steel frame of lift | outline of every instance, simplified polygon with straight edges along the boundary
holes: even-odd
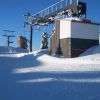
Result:
[[[25,27],[26,25],[30,26],[30,51],[32,51],[32,35],[33,31],[32,27],[37,25],[39,26],[43,25],[42,26],[54,23],[56,18],[58,17],[56,16],[61,16],[65,15],[71,17],[78,17],[78,18],[82,17],[86,18],[86,3],[82,1],[76,0],[77,1],[73,3],[73,0],[72,0],[62,0],[46,8],[35,14],[32,14],[28,12],[29,13],[25,14],[26,19],[25,23]],[[63,5],[65,1],[66,1],[66,5],[64,7]],[[69,1],[70,3],[68,4],[67,2]]]
[[[74,3],[71,2],[70,4],[63,7],[63,4],[64,0],[63,0],[59,2],[58,2],[55,4],[54,4],[43,10],[42,10],[39,12],[35,14],[30,14],[29,12],[28,17],[28,23],[32,24],[33,26],[36,25],[41,25],[50,24],[54,22],[56,17],[59,16],[67,15],[68,16],[76,17],[80,17],[84,15],[85,19],[86,17],[86,4],[87,3],[76,0],[78,1]]]

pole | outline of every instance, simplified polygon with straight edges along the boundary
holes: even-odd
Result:
[[[29,27],[30,29],[30,42],[29,40],[30,44],[29,51],[32,52],[32,43],[33,39],[32,41],[33,35],[33,28],[32,21],[32,17],[31,13],[28,12],[28,13],[24,15],[26,17],[26,21],[25,24],[31,26]]]
[[[7,42],[8,46],[7,44],[8,47],[10,42],[9,41],[9,36],[6,38],[8,39]]]
[[[77,6],[79,1],[80,0],[77,0]]]
[[[72,4],[72,0],[70,0],[70,6]]]
[[[66,0],[66,7],[68,4],[68,0]]]
[[[33,34],[33,29],[31,24],[30,29],[30,52],[32,52],[32,44],[33,38],[32,40]]]
[[[2,35],[7,38],[7,46],[10,46],[11,43],[13,43],[13,41],[10,41],[10,37],[11,38],[15,37],[13,34],[15,31],[6,30],[2,30],[5,32],[5,35]],[[6,33],[10,33],[8,35]],[[12,33],[12,34],[11,34],[11,33]]]

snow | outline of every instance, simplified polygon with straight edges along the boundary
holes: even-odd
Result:
[[[0,46],[0,54],[12,54],[13,53],[14,54],[19,53],[23,53],[27,52],[27,50],[19,48],[11,47],[4,46]]]
[[[92,54],[96,54],[100,53],[100,46],[96,46],[92,47],[85,52],[80,55],[81,56],[91,55]]]
[[[0,99],[3,100],[99,100],[100,96],[99,94],[100,92],[100,46],[96,46],[89,49],[78,57],[76,58],[66,58],[51,56],[49,55],[48,50],[41,50],[35,51],[31,53],[23,53],[17,52],[15,48],[13,53],[15,54],[10,54],[9,50],[3,50],[2,46],[1,48],[0,46],[0,52],[3,54],[0,54]],[[10,48],[11,50],[12,52],[12,48]],[[8,48],[9,49],[7,46],[6,49]]]

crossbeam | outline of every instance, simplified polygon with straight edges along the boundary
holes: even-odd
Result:
[[[55,22],[55,19],[59,16],[68,15],[66,16],[71,16],[76,17],[74,16],[80,17],[84,15],[85,15],[86,18],[86,3],[82,1],[82,2],[78,0],[62,0],[46,8],[35,14],[32,14],[28,12],[28,13],[24,15],[26,19],[25,23],[24,24],[24,28],[29,28],[30,30],[30,53],[32,50],[32,42],[33,28],[32,30],[33,26],[37,25],[40,26],[42,26],[40,25],[44,26]]]
[[[79,17],[84,15],[86,18],[86,3],[82,1],[82,2],[78,0],[75,1],[77,2],[73,2],[73,0],[69,0],[70,1],[68,4],[68,0],[63,0],[61,0],[61,1],[54,4],[46,8],[35,14],[32,14],[31,19],[32,20],[30,20],[33,25],[39,25],[37,24],[42,25],[43,23],[43,25],[47,23],[48,24],[53,23],[55,19],[56,16],[61,15],[59,16],[66,15],[71,16],[75,17],[75,16]],[[65,1],[67,2],[65,5]]]

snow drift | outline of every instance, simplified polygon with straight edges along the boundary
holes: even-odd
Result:
[[[11,54],[22,53],[26,53],[27,51],[27,50],[19,48],[11,47],[4,46],[0,46],[0,54]]]
[[[3,100],[99,100],[100,98],[100,50],[100,46],[96,46],[89,49],[85,52],[79,57],[75,58],[61,58],[56,56],[51,56],[48,54],[48,50],[43,50],[35,51],[31,53],[11,54],[7,55],[5,54],[1,56],[0,57],[0,99]]]
[[[96,54],[100,54],[100,46],[96,45],[98,46],[94,46],[90,48],[80,55],[80,56],[84,56]]]

